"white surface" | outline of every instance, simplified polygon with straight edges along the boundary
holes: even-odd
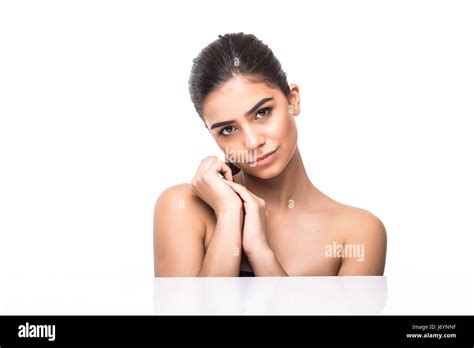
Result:
[[[474,1],[302,1],[291,3],[285,0],[239,1],[237,5],[206,1],[0,1],[0,274],[22,274],[20,279],[0,278],[0,299],[6,312],[152,312],[150,279],[146,278],[153,273],[152,223],[153,207],[158,194],[171,185],[190,181],[202,158],[212,154],[221,155],[189,102],[187,85],[193,57],[219,34],[238,31],[254,33],[275,51],[290,79],[301,87],[301,113],[298,117],[299,144],[308,174],[317,187],[338,201],[370,210],[384,221],[388,235],[387,274],[389,312],[449,311],[465,288],[456,284],[466,281],[466,277],[443,281],[445,273],[462,272],[472,275],[474,235],[472,208],[474,164],[472,160],[474,107]],[[429,289],[406,273],[433,272],[426,282],[436,282]],[[41,274],[49,273],[60,275],[49,283]]]
[[[49,275],[25,277],[21,275],[2,277],[4,285],[0,290],[0,315],[83,315],[87,314],[96,315],[218,315],[271,315],[366,314],[447,315],[474,314],[473,282],[469,274],[437,274],[423,273],[384,277],[299,277],[183,278],[121,277],[117,274],[71,274],[65,275]]]
[[[410,273],[383,277],[269,277],[245,278],[183,278],[179,279],[167,278],[155,278],[154,293],[155,314],[215,314],[276,315],[282,314],[295,315],[420,315],[447,315],[474,314],[473,304],[474,300],[473,278],[468,274]]]

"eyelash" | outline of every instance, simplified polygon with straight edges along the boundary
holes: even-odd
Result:
[[[259,110],[255,113],[256,115],[261,112],[263,111],[267,111],[267,113],[259,118],[258,119],[264,118],[270,115],[273,108],[271,107],[267,107]],[[223,128],[218,132],[219,136],[226,137],[230,135],[231,134],[223,134],[224,130],[230,127],[234,127],[232,126],[227,126]]]

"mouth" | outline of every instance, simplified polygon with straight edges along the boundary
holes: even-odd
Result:
[[[276,149],[260,156],[255,160],[250,162],[250,165],[252,166],[259,165],[263,165],[272,162],[275,157],[275,153],[277,152],[278,148],[278,146]]]

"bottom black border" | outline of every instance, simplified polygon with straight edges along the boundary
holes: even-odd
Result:
[[[217,344],[222,345],[243,344],[247,345],[258,344],[313,345],[335,345],[350,346],[368,344],[390,344],[395,346],[404,345],[418,346],[423,345],[474,346],[474,328],[472,316],[245,316],[240,316],[0,316],[0,348],[6,348],[20,346],[46,346],[103,345],[108,344],[133,346],[157,344],[162,345],[204,345]],[[48,340],[48,335],[52,339],[52,329],[43,325],[54,325],[54,340]],[[45,337],[30,337],[42,333]]]

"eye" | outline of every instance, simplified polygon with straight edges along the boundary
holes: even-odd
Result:
[[[223,128],[219,131],[219,135],[221,136],[225,136],[223,137],[230,135],[230,132],[231,134],[233,128],[235,127],[233,126],[227,126]]]
[[[262,109],[261,109],[256,113],[257,119],[263,118],[267,116],[271,113],[272,109],[272,107],[267,107]]]

